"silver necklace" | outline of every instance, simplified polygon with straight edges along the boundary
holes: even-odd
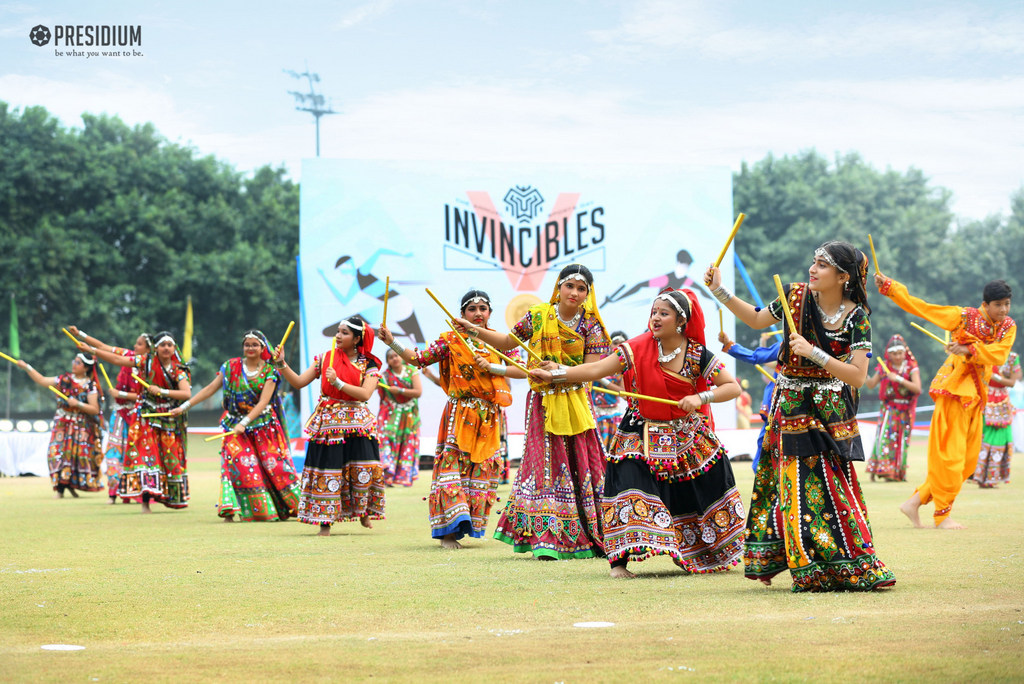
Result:
[[[664,351],[660,338],[657,343],[659,354],[658,359],[659,363],[670,363],[682,350],[682,344],[667,354]]]
[[[568,321],[562,318],[560,314],[560,310],[556,306],[556,317],[562,324],[571,329],[575,329],[576,326],[582,314],[582,310],[578,310],[576,314],[570,319]]]
[[[835,314],[830,316],[826,314],[815,298],[815,303],[824,323],[828,325],[834,325],[841,317],[846,308],[845,303],[841,303]]]

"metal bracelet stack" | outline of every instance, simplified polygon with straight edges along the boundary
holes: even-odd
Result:
[[[718,301],[724,305],[734,296],[724,285],[720,285],[717,289],[712,290],[712,294]]]
[[[494,375],[502,376],[506,376],[506,368],[503,364],[495,363],[489,363],[489,372]]]
[[[808,358],[814,363],[820,367],[824,368],[829,360],[834,358],[822,349],[814,345],[809,353]]]
[[[699,397],[702,405],[706,405],[712,403],[713,399],[714,399],[713,390],[706,390],[698,393],[698,397]]]
[[[565,366],[561,366],[556,369],[551,371],[552,381],[553,384],[561,384],[567,382],[567,369]]]

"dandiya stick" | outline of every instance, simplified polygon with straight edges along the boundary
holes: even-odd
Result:
[[[492,346],[484,342],[485,346],[507,362],[528,373],[528,369],[519,363],[502,353]],[[457,330],[451,320],[448,320],[448,324],[456,335],[470,350],[472,353],[473,349]]]
[[[533,357],[539,362],[543,361],[540,356],[528,347],[513,334],[509,334],[510,337]],[[451,314],[439,299],[433,294],[429,288],[425,288],[426,292],[445,313],[448,317],[450,319],[454,320],[455,317]]]
[[[283,337],[280,344],[277,346],[283,347],[287,340],[294,326],[295,322],[293,319],[289,324]]]
[[[603,388],[592,386],[592,390],[612,395],[637,398],[637,399],[651,401],[671,405],[678,405],[678,402],[673,400],[664,398],[623,391],[620,392]]]
[[[140,378],[137,373],[136,374],[133,370],[132,376],[135,380],[145,387],[148,388],[150,387],[150,383],[148,383]]]
[[[140,416],[146,418],[157,417],[168,417],[174,415],[169,412],[156,412],[154,413],[144,413]]]
[[[880,273],[876,254],[871,234],[868,234],[870,250],[872,254],[873,261],[875,270],[876,273]]]
[[[72,341],[76,346],[76,347],[80,345],[80,341],[65,328],[62,328],[62,330]]]
[[[720,332],[724,332],[724,324],[723,311],[724,310],[720,309],[718,310],[718,314],[720,325]]]
[[[332,338],[332,346],[329,354],[328,359],[327,367],[333,367],[333,360],[335,352],[336,344],[336,336]]]
[[[718,268],[723,260],[729,247],[730,246],[746,216],[744,213],[740,213],[736,220],[729,236],[718,257],[714,262],[714,266]]]
[[[59,397],[65,401],[70,401],[70,398],[55,387],[51,385],[46,386],[54,393]]]
[[[788,325],[791,333],[796,332],[796,327],[793,320],[791,310],[779,275],[774,273],[773,277]]]
[[[884,372],[888,374],[892,372],[880,357],[877,361],[880,366]]]
[[[779,335],[783,335],[783,331],[781,330],[774,330],[767,333],[770,336]]]
[[[19,361],[10,356],[2,352],[0,352],[0,357],[9,361],[9,362],[17,364],[18,362]]]
[[[386,325],[387,311],[388,302],[390,277],[388,275],[386,278],[385,293],[384,299],[382,320],[381,325],[384,326]]]
[[[910,324],[913,327],[924,333],[945,347],[946,343],[942,338],[940,338],[936,335],[923,327],[912,321]]]
[[[101,371],[101,372],[107,383],[109,388],[113,391],[115,389],[104,367],[101,363],[97,362]]]
[[[235,433],[232,431],[229,431],[221,433],[208,437],[209,438],[204,438],[204,442],[208,442],[225,438],[225,437]]]
[[[775,382],[775,379],[764,367],[759,364],[755,364],[755,368],[770,382]]]

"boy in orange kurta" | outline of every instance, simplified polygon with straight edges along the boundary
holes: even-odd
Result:
[[[1011,289],[1003,280],[991,281],[983,290],[983,303],[980,308],[934,305],[910,295],[905,286],[876,272],[875,279],[879,292],[893,300],[903,310],[929,321],[952,334],[947,348],[949,355],[931,383],[929,392],[935,403],[928,444],[927,476],[924,482],[900,508],[917,527],[921,527],[918,508],[934,501],[934,525],[944,529],[959,529],[965,527],[950,517],[954,501],[963,483],[974,473],[980,449],[988,383],[993,367],[1004,364],[1015,340],[1016,326],[1009,316]]]

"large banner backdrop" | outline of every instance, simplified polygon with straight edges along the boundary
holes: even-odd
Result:
[[[698,168],[663,165],[593,165],[344,160],[306,159],[302,169],[300,246],[301,356],[303,369],[328,348],[340,319],[359,313],[375,327],[381,322],[386,277],[390,277],[387,325],[405,346],[423,346],[448,329],[443,313],[424,291],[427,286],[456,314],[463,294],[472,287],[487,291],[494,306],[490,327],[506,332],[532,305],[550,298],[559,269],[576,261],[592,269],[600,311],[609,331],[622,330],[630,337],[644,332],[652,299],[662,287],[693,288],[706,312],[708,346],[734,371],[733,359],[720,353],[718,304],[703,285],[702,273],[720,250],[733,224],[730,171],[723,167]],[[445,395],[425,378],[421,401],[423,452],[431,453]],[[508,411],[510,433],[522,432],[527,382],[512,380],[516,401]],[[717,426],[735,427],[735,409],[731,404],[714,406]],[[315,404],[320,385],[313,383],[301,394],[304,419]],[[725,283],[733,283],[732,249],[722,265]],[[725,329],[732,337],[734,320],[726,310]],[[383,361],[386,347],[378,341],[374,351]]]

